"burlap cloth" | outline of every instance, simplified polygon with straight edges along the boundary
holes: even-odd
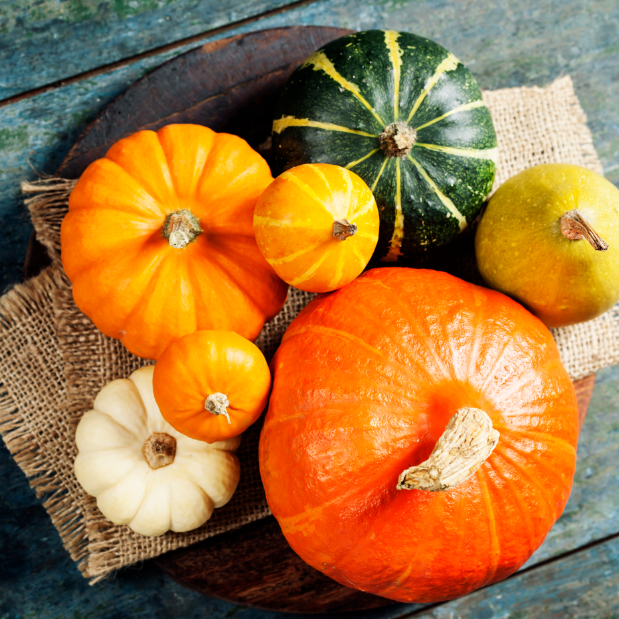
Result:
[[[83,492],[73,475],[73,461],[76,454],[74,432],[81,415],[90,408],[97,392],[109,381],[126,376],[147,362],[128,353],[118,342],[102,335],[73,303],[70,285],[59,263],[59,233],[73,181],[50,179],[23,186],[32,195],[27,202],[39,240],[47,247],[54,264],[23,285],[17,286],[0,300],[0,430],[9,449],[39,495],[45,497],[44,504],[65,545],[85,576],[95,582],[111,571],[240,526],[269,514],[258,470],[257,447],[260,423],[245,433],[239,455],[242,466],[241,482],[231,502],[217,511],[203,527],[187,534],[169,533],[157,538],[140,537],[125,526],[114,526],[97,509],[95,500]],[[565,76],[546,88],[515,88],[483,93],[496,127],[500,152],[495,188],[511,176],[531,166],[550,161],[576,164],[603,173],[570,78]],[[619,361],[619,307],[588,323],[553,331],[563,361],[572,379],[578,379]],[[446,270],[471,281],[480,282],[474,259],[472,230],[422,265]],[[292,289],[283,311],[265,327],[257,342],[268,359],[272,356],[288,324],[313,295]]]

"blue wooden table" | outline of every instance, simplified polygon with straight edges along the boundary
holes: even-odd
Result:
[[[312,24],[358,29],[387,28],[406,30],[431,38],[454,52],[475,74],[483,89],[548,84],[558,76],[571,74],[608,178],[619,186],[619,3],[615,0],[500,0],[490,3],[479,0],[383,0],[374,4],[356,0],[145,0],[0,0],[0,291],[20,281],[31,226],[19,196],[19,181],[36,178],[35,172],[51,174],[88,123],[128,85],[162,62],[205,42],[243,32],[280,26]],[[540,549],[518,575],[454,602],[428,607],[398,605],[355,615],[363,619],[426,618],[618,618],[619,614],[619,372],[619,366],[600,371],[580,441],[575,486],[565,512]],[[148,563],[124,570],[91,588],[72,563],[50,521],[17,465],[2,445],[0,461],[0,618],[192,617],[265,619],[283,615],[242,607],[206,597],[177,585]]]

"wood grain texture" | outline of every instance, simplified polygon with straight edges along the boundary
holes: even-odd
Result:
[[[197,35],[291,4],[297,0],[164,0],[118,0],[106,3],[90,0],[59,2],[55,0],[15,0],[4,3],[0,14],[0,100],[109,64]]]
[[[559,3],[553,0],[500,0],[490,5],[479,0],[402,0],[367,4],[359,0],[320,0],[267,18],[164,52],[0,108],[0,227],[9,232],[0,246],[0,290],[21,279],[23,263],[31,227],[21,205],[19,181],[36,177],[27,160],[40,172],[52,174],[81,133],[100,111],[133,82],[162,62],[203,43],[251,30],[292,25],[312,24],[355,29],[388,28],[408,30],[432,39],[454,52],[471,70],[482,87],[488,89],[524,85],[546,85],[561,74],[569,73],[573,78],[577,93],[588,116],[595,144],[609,179],[619,185],[619,107],[608,103],[619,99],[619,82],[616,78],[619,64],[619,48],[616,43],[619,24],[619,4],[613,0],[568,0]]]
[[[389,600],[344,587],[306,564],[292,551],[285,539],[275,518],[271,516],[262,520],[198,544],[182,551],[175,551],[155,560],[156,564],[177,581],[205,594],[242,604],[275,611],[313,613],[356,611],[386,606],[394,603]]]
[[[131,86],[125,93],[103,111],[71,149],[57,171],[58,177],[77,178],[89,163],[103,156],[114,142],[141,129],[156,130],[170,123],[192,123],[206,125],[218,132],[231,132],[247,140],[252,147],[268,155],[271,149],[261,147],[271,134],[272,112],[279,93],[293,70],[313,51],[328,41],[347,34],[348,30],[316,27],[293,27],[244,34],[206,44],[163,65]]]
[[[619,617],[619,537],[608,541],[527,572],[515,576],[489,588],[478,591],[458,600],[443,604],[431,610],[411,615],[418,619],[608,619]]]

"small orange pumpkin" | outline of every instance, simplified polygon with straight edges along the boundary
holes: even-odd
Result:
[[[280,280],[258,251],[253,232],[253,213],[258,197],[273,180],[265,160],[241,138],[194,125],[169,125],[157,131],[141,131],[115,143],[103,158],[92,163],[83,174],[69,198],[69,211],[61,225],[62,263],[72,283],[75,303],[105,335],[119,339],[134,355],[156,359],[173,340],[197,330],[220,329],[235,331],[251,340],[257,337],[265,322],[275,316],[284,304],[288,286]]]
[[[364,269],[372,256],[378,240],[379,216],[375,200],[370,189],[360,177],[345,168],[327,164],[304,164],[284,172],[264,191],[257,204],[254,217],[254,228],[259,249],[268,262],[283,280],[300,289],[311,292],[326,292],[340,288],[355,279]]]
[[[388,268],[371,270],[337,292],[316,299],[292,322],[273,361],[274,385],[260,441],[260,469],[269,505],[290,545],[307,563],[345,585],[404,602],[436,602],[457,597],[504,578],[517,570],[538,548],[568,501],[575,469],[578,420],[576,395],[549,330],[522,306],[502,294],[467,283],[448,274],[426,270]]]
[[[156,363],[153,378],[154,397],[165,420],[178,431],[191,438],[211,443],[228,439],[239,435],[258,419],[267,404],[271,383],[269,367],[262,353],[255,345],[236,333],[212,330],[196,332],[185,336],[174,342],[165,350]]]

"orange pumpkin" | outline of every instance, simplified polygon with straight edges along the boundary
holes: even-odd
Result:
[[[375,200],[370,189],[360,177],[345,168],[327,164],[306,164],[291,169],[280,175],[261,196],[257,204],[254,217],[254,228],[258,245],[264,257],[282,279],[297,288],[311,292],[326,292],[340,288],[356,278],[364,269],[372,256],[378,240],[379,216]]]
[[[164,419],[178,431],[191,438],[211,443],[238,436],[259,418],[267,403],[271,382],[270,372],[266,361],[260,350],[252,343],[235,333],[223,331],[200,331],[185,336],[174,342],[165,350],[156,363],[153,378],[154,397]]]
[[[273,179],[265,160],[241,138],[194,125],[169,125],[156,132],[143,130],[114,144],[103,158],[92,163],[82,175],[69,199],[69,212],[63,221],[61,235],[63,267],[73,283],[74,302],[105,335],[120,339],[131,352],[139,356],[156,359],[173,340],[197,330],[218,329],[235,331],[253,341],[266,321],[276,315],[284,303],[288,289],[262,257],[255,242],[252,221],[256,200]]]
[[[268,503],[292,548],[309,564],[343,584],[403,602],[435,602],[451,599],[507,577],[521,566],[541,543],[567,503],[575,470],[578,418],[575,392],[548,329],[523,307],[500,293],[469,284],[450,275],[434,271],[394,268],[371,270],[341,290],[313,301],[290,326],[273,361],[274,385],[260,443],[260,468]]]

